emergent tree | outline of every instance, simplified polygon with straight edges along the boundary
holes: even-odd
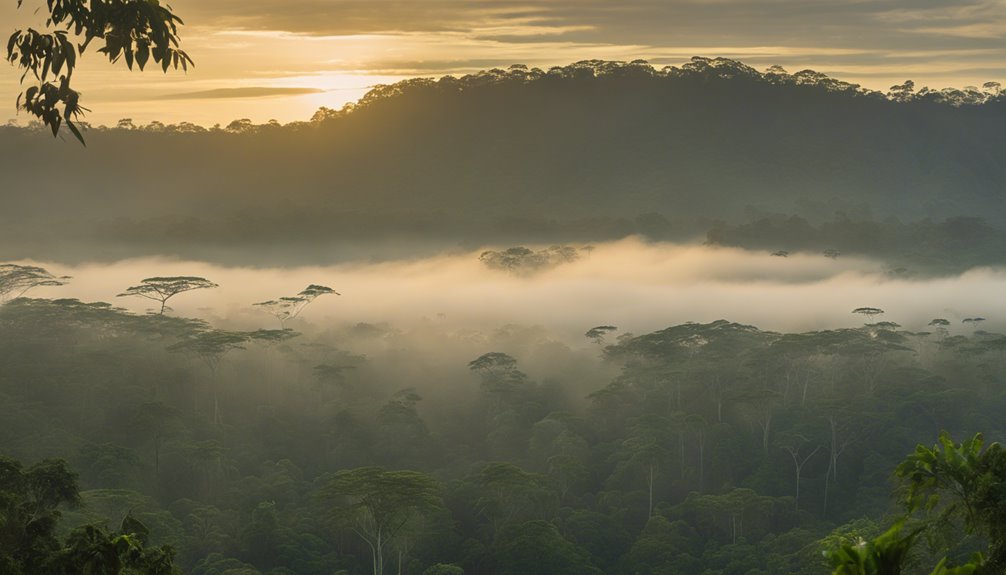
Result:
[[[174,276],[172,277],[154,277],[141,280],[140,284],[129,288],[124,292],[117,295],[117,297],[132,296],[137,296],[152,300],[160,303],[159,316],[168,310],[167,301],[177,294],[198,289],[205,289],[218,287],[218,285],[202,277],[186,276]]]

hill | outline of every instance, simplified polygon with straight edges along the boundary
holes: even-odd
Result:
[[[267,248],[275,260],[349,257],[350,247],[382,239],[422,250],[422,243],[449,245],[512,241],[597,241],[635,233],[670,239],[701,237],[717,224],[738,225],[772,214],[796,215],[815,225],[836,215],[875,222],[891,216],[908,221],[978,215],[996,229],[1006,224],[1006,204],[1000,201],[1006,166],[1000,159],[1006,101],[993,82],[978,90],[915,90],[910,82],[882,95],[808,70],[790,74],[777,67],[763,73],[733,60],[696,58],[683,67],[656,70],[644,62],[582,62],[545,71],[518,66],[456,78],[410,80],[374,89],[356,104],[339,111],[321,109],[310,122],[256,126],[243,120],[210,131],[190,124],[90,130],[87,149],[53,143],[25,128],[0,129],[0,189],[9,190],[0,216],[2,259],[27,256],[72,259],[158,253],[227,260],[252,246]],[[39,174],[39,158],[45,158],[46,174]],[[67,240],[79,249],[66,251]]]

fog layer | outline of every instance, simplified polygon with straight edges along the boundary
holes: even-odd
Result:
[[[577,260],[533,273],[516,274],[488,268],[478,259],[482,249],[427,258],[379,263],[354,263],[322,267],[266,268],[222,267],[206,263],[153,258],[74,266],[39,263],[55,273],[74,276],[69,286],[36,290],[32,296],[71,297],[89,301],[109,301],[138,312],[151,309],[146,300],[114,296],[147,276],[201,275],[219,284],[220,288],[181,294],[170,302],[174,314],[203,317],[243,328],[278,327],[276,320],[250,304],[296,293],[311,283],[328,285],[343,295],[318,298],[291,327],[300,329],[333,324],[388,323],[405,328],[433,322],[447,330],[490,330],[507,324],[542,326],[560,340],[577,345],[588,345],[582,334],[593,325],[612,324],[624,332],[642,333],[689,321],[706,322],[724,318],[776,331],[800,331],[861,325],[863,318],[850,312],[859,306],[879,307],[887,312],[877,319],[898,322],[906,329],[922,329],[935,316],[950,319],[953,329],[970,331],[960,320],[977,316],[989,318],[983,328],[996,330],[1006,283],[1006,270],[981,267],[955,277],[920,280],[893,277],[879,262],[851,257],[827,258],[819,254],[794,253],[787,256],[722,247],[650,243],[633,238],[581,249]]]

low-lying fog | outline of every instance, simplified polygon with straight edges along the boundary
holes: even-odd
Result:
[[[28,294],[38,297],[72,297],[87,301],[108,301],[137,312],[152,309],[147,300],[114,296],[147,276],[199,275],[218,283],[220,288],[180,294],[170,302],[174,314],[206,318],[219,326],[246,329],[278,327],[278,322],[251,303],[295,294],[309,284],[324,284],[343,294],[318,298],[290,328],[307,329],[334,324],[391,324],[398,329],[438,323],[446,330],[493,330],[505,325],[541,326],[552,338],[577,347],[591,345],[582,335],[588,328],[603,324],[619,326],[619,331],[640,334],[689,321],[700,322],[726,319],[776,331],[800,331],[861,325],[864,318],[849,312],[865,305],[887,311],[876,319],[897,322],[909,330],[922,330],[931,318],[945,317],[959,333],[972,331],[960,320],[978,316],[988,318],[983,329],[1000,330],[1006,281],[1006,269],[975,269],[957,277],[919,280],[894,277],[876,261],[841,256],[834,260],[817,254],[772,255],[768,253],[695,245],[651,244],[633,238],[582,249],[578,260],[532,273],[515,273],[489,268],[479,259],[481,250],[413,260],[379,263],[354,263],[322,267],[270,268],[224,267],[198,262],[149,259],[69,266],[36,262],[56,274],[73,276],[71,283],[63,287],[39,289]]]

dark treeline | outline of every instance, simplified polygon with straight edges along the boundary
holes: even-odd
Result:
[[[707,233],[707,244],[780,251],[816,251],[828,257],[837,258],[844,254],[873,256],[885,260],[892,275],[900,277],[924,276],[934,274],[959,273],[978,266],[999,266],[1006,262],[1006,230],[989,225],[983,218],[958,216],[939,221],[927,220],[906,223],[893,217],[880,221],[869,219],[856,220],[841,212],[833,219],[815,224],[802,217],[779,215],[759,218],[747,223],[735,225],[720,224]]]
[[[906,84],[881,95],[807,70],[791,74],[777,67],[763,73],[731,60],[697,58],[682,67],[657,70],[644,63],[585,62],[544,70],[515,66],[462,77],[407,81],[377,88],[341,111],[321,109],[310,122],[256,125],[240,120],[211,130],[188,124],[91,128],[86,151],[72,142],[56,146],[30,128],[0,128],[0,189],[25,192],[7,196],[0,218],[0,257],[72,260],[162,254],[229,263],[283,263],[346,259],[357,249],[370,254],[400,255],[462,244],[600,241],[637,233],[671,240],[701,237],[718,222],[742,224],[751,213],[790,213],[816,224],[842,211],[859,221],[895,216],[906,222],[978,215],[998,230],[1006,221],[999,185],[1006,177],[1002,161],[1004,103],[996,84],[966,90],[928,90]],[[39,174],[38,159],[55,168]]]
[[[405,331],[387,325],[315,326],[291,319],[288,330],[240,332],[170,315],[133,315],[104,303],[18,298],[0,306],[0,443],[4,454],[30,465],[45,458],[63,458],[79,473],[81,507],[64,507],[58,530],[64,535],[77,525],[134,518],[150,529],[148,548],[166,544],[177,550],[176,566],[194,575],[317,575],[374,573],[759,575],[828,573],[821,550],[878,536],[898,515],[891,472],[919,442],[930,443],[941,428],[959,439],[983,429],[990,440],[1003,437],[1005,336],[969,327],[965,334],[949,332],[949,322],[935,318],[930,332],[908,332],[892,321],[804,333],[776,333],[725,321],[681,324],[637,337],[607,325],[588,330],[582,347],[573,349],[536,330],[510,326],[489,333],[449,332],[434,324]],[[913,555],[918,573],[927,573],[944,554],[960,561],[985,541],[935,529]],[[860,308],[870,321],[882,310]]]

